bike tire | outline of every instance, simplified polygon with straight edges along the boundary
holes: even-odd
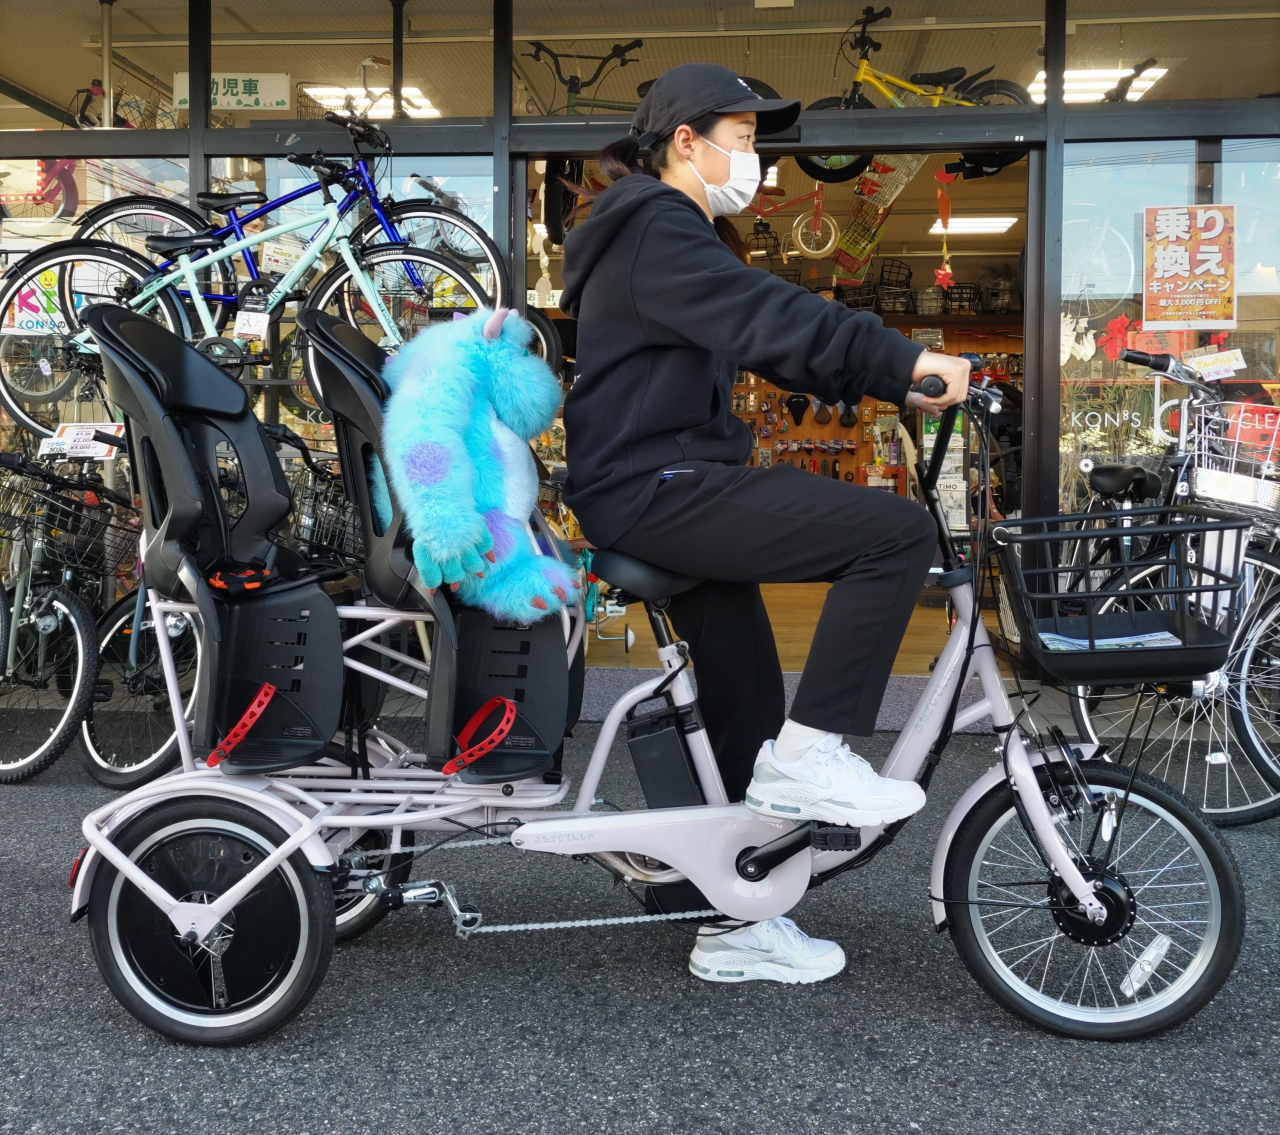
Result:
[[[127,673],[130,640],[137,632],[132,624],[136,606],[136,591],[130,591],[109,608],[99,621],[99,685],[105,679],[111,682],[110,698],[103,702],[94,701],[81,724],[80,758],[91,778],[106,787],[125,791],[149,782],[178,765],[180,754],[161,663],[155,642],[156,626],[148,604],[144,611],[138,670]],[[180,682],[189,674],[184,716],[189,720],[194,711],[194,691],[198,686],[201,652],[199,630],[187,616],[176,616],[186,624],[170,638]]]
[[[540,356],[557,377],[561,378],[564,359],[562,340],[555,321],[538,308],[527,307],[525,317],[532,327],[535,335],[534,346]]]
[[[102,293],[78,291],[72,272],[76,264],[95,265],[115,273],[132,288],[152,275],[155,266],[125,250],[104,242],[65,241],[30,254],[11,268],[0,289],[0,324],[16,325],[19,306],[29,307],[32,297],[42,297],[43,314],[30,333],[9,333],[0,338],[0,397],[9,413],[24,428],[39,437],[53,436],[60,418],[61,396],[68,390],[68,377],[84,376],[86,390],[91,379],[97,381],[96,397],[75,401],[76,421],[85,421],[88,403],[97,407],[98,421],[115,421],[115,413],[107,399],[97,355],[78,351],[70,341],[82,328],[75,312],[93,302],[118,302],[118,293],[109,282],[95,285]],[[181,300],[170,288],[155,296],[156,321],[185,339],[189,330]],[[37,369],[50,381],[44,390],[29,383]],[[25,387],[14,380],[17,375],[29,381]]]
[[[184,1044],[219,1046],[244,1043],[280,1029],[304,1009],[323,981],[334,949],[334,900],[329,876],[317,872],[299,849],[278,864],[233,910],[217,933],[231,939],[228,966],[200,947],[185,947],[167,917],[107,861],[100,864],[89,891],[88,926],[95,959],[106,984],[121,1005],[146,1026]],[[225,892],[288,839],[285,833],[255,809],[214,797],[196,795],[167,801],[146,809],[112,835],[112,842],[126,856],[152,869],[176,897],[201,901]]]
[[[1242,654],[1249,632],[1272,601],[1280,602],[1280,567],[1246,553],[1245,570],[1254,573],[1257,604],[1248,602],[1236,632],[1232,655],[1224,671],[1229,676],[1226,686],[1203,699],[1171,699],[1158,705],[1149,743],[1159,749],[1155,761],[1147,760],[1147,772],[1159,776],[1185,795],[1198,791],[1197,806],[1215,823],[1224,827],[1250,824],[1280,815],[1280,788],[1267,773],[1267,762],[1256,762],[1234,718],[1241,687],[1251,682]],[[1088,743],[1121,742],[1139,693],[1131,687],[1073,686],[1067,688],[1069,706],[1079,739]],[[1143,709],[1135,725],[1135,739],[1140,742],[1149,710]],[[1142,584],[1141,572],[1132,582]],[[1203,762],[1202,777],[1195,775]],[[1148,570],[1158,576],[1160,568]]]
[[[418,330],[433,323],[450,320],[457,311],[468,314],[487,306],[490,298],[464,268],[434,253],[414,248],[379,248],[375,246],[362,253],[362,266],[376,273],[380,266],[413,261],[432,293],[426,305],[412,286],[405,294],[405,308],[400,308],[398,300],[387,306],[392,310],[409,310],[413,322],[396,319],[402,342],[408,342]],[[342,262],[327,271],[310,291],[304,305],[306,309],[328,311],[356,327],[366,328],[376,343],[384,337],[380,324],[357,303],[352,302],[352,294],[360,296],[358,288],[351,286],[352,274],[346,263]],[[323,408],[323,392],[315,378],[314,348],[304,343],[294,354],[301,359],[301,371],[299,396]],[[391,267],[391,275],[403,279],[403,272],[397,274]]]
[[[1046,1030],[1079,1039],[1124,1040],[1153,1035],[1184,1022],[1209,1003],[1229,977],[1240,950],[1245,926],[1245,892],[1236,862],[1220,831],[1187,798],[1159,780],[1138,772],[1125,814],[1113,838],[1122,842],[1114,863],[1134,901],[1134,921],[1114,940],[1093,945],[1068,937],[1061,920],[1049,910],[1047,894],[1056,893],[1018,820],[1010,785],[1003,781],[974,806],[956,832],[946,866],[944,893],[950,935],[969,972],[1004,1009]],[[1122,795],[1131,773],[1120,766],[1090,761],[1080,767],[1091,790]],[[1159,910],[1205,906],[1202,937],[1175,921],[1187,913],[1163,915],[1138,898],[1158,877]],[[1006,920],[976,899],[992,899],[1001,889],[1023,901],[1044,900],[1039,906]],[[1077,848],[1085,847],[1096,818],[1085,805],[1080,820],[1064,820],[1057,828]],[[1065,972],[1064,994],[1074,986],[1087,957],[1100,973],[1085,991],[1092,971],[1086,968],[1076,1004],[1052,994]],[[1140,831],[1150,818],[1149,832],[1161,826],[1142,855],[1126,862],[1146,833],[1124,846],[1124,834]],[[1013,877],[1046,874],[1046,888],[1021,893],[1011,888],[1037,886],[1038,879],[998,886],[1006,871]],[[1190,851],[1185,870],[1171,874],[1164,862],[1176,854],[1180,860]],[[1061,942],[1060,967],[1049,977],[1055,949]],[[1028,939],[1025,950],[1016,938],[1048,933],[1041,943]],[[1037,774],[1043,789],[1053,788],[1044,769]],[[1184,968],[1164,964],[1171,949]],[[1016,943],[999,948],[1006,929]],[[1140,963],[1148,956],[1155,965],[1144,974]],[[1037,985],[1034,977],[1043,963],[1044,976]],[[1169,939],[1162,953],[1157,945],[1159,937]],[[1117,993],[1133,1005],[1121,1006]],[[1131,984],[1126,993],[1122,973]]]
[[[139,257],[158,263],[154,254],[145,248],[145,237],[152,235],[169,235],[212,231],[208,220],[194,210],[164,198],[141,195],[132,195],[107,201],[86,213],[74,235],[75,240],[101,240],[127,249]],[[230,319],[238,291],[238,282],[233,263],[222,259],[206,269],[216,274],[217,294],[229,296],[229,301],[210,304],[215,327],[220,334]],[[190,300],[183,300],[188,320],[192,327],[199,325],[199,316]]]
[[[843,183],[859,177],[870,166],[873,154],[857,155],[793,155],[797,165],[806,176],[821,182],[833,184]],[[859,93],[852,99],[852,106],[847,106],[844,97],[833,96],[820,99],[810,104],[805,110],[858,109],[879,109],[864,95]],[[839,162],[839,165],[828,165],[832,162]]]
[[[1028,90],[1013,81],[1001,79],[992,79],[979,82],[967,90],[963,97],[981,105],[992,105],[988,100],[999,97],[1021,105],[1030,105],[1034,102]]]
[[[1230,710],[1234,732],[1258,772],[1278,793],[1275,807],[1264,818],[1280,814],[1280,742],[1276,735],[1276,715],[1272,705],[1263,703],[1262,698],[1275,687],[1278,659],[1276,632],[1280,627],[1280,595],[1276,595],[1258,615],[1255,625],[1244,633],[1238,676],[1235,681],[1236,696],[1231,699]]]
[[[0,220],[5,218],[20,222],[32,222],[50,224],[57,222],[68,223],[79,210],[79,192],[73,174],[70,170],[62,169],[55,174],[54,179],[57,185],[57,193],[53,196],[59,200],[50,213],[40,213],[39,210],[49,205],[49,199],[18,206],[16,212],[13,203],[0,205]]]
[[[554,245],[563,246],[566,231],[565,220],[565,198],[566,192],[563,180],[567,173],[568,165],[564,160],[547,159],[543,190],[543,220],[548,241]]]
[[[460,211],[426,201],[409,200],[392,204],[384,210],[388,219],[413,247],[435,252],[468,269],[483,263],[485,267],[469,273],[479,280],[491,299],[490,306],[512,306],[513,296],[509,274],[502,253],[482,226]],[[353,239],[371,249],[387,239],[376,217],[369,217],[353,231]],[[456,230],[462,237],[450,237],[450,229]],[[486,272],[492,278],[492,287],[485,278]]]
[[[12,592],[3,595],[5,609],[0,640],[0,659],[7,660],[10,634],[19,634],[13,676],[0,678],[0,731],[6,740],[0,751],[0,783],[14,783],[35,776],[61,757],[73,740],[91,704],[98,671],[97,634],[93,616],[82,599],[63,587],[39,592],[59,621],[56,631],[47,633],[41,645],[39,632],[25,616],[16,620],[12,616]],[[42,706],[56,695],[62,705]]]

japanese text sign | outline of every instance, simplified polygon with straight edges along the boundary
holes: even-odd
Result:
[[[215,109],[236,109],[287,110],[291,108],[291,76],[287,73],[218,73],[210,75],[210,106]],[[175,109],[189,109],[189,72],[176,72],[174,78],[173,104]]]
[[[1235,329],[1236,325],[1235,238],[1234,205],[1196,205],[1184,207],[1148,207],[1144,212],[1143,330]]]

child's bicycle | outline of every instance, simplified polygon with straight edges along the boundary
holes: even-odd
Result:
[[[73,868],[73,916],[86,918],[98,966],[115,997],[148,1027],[190,1044],[238,1044],[282,1026],[302,1009],[323,980],[336,935],[351,936],[394,909],[437,908],[460,937],[649,922],[759,921],[787,913],[810,889],[868,862],[891,845],[903,824],[859,829],[762,814],[728,801],[689,678],[689,649],[673,638],[664,613],[669,598],[698,583],[612,551],[597,552],[593,568],[649,614],[664,672],[623,695],[608,713],[577,791],[553,771],[554,754],[578,716],[573,691],[585,626],[582,608],[526,626],[503,623],[424,587],[412,567],[403,515],[395,501],[385,524],[371,505],[370,469],[382,443],[382,354],[331,316],[304,313],[303,327],[318,352],[342,462],[360,511],[366,547],[363,599],[333,601],[316,575],[303,572],[273,588],[215,599],[205,573],[228,570],[215,527],[198,525],[199,454],[173,431],[174,409],[194,439],[215,428],[236,446],[245,465],[268,470],[275,459],[244,405],[231,413],[235,385],[152,322],[105,304],[85,315],[103,355],[114,401],[127,408],[131,437],[155,456],[138,470],[147,507],[145,568],[154,611],[201,612],[210,681],[201,686],[192,734],[179,727],[183,769],[90,813],[82,827],[89,846]],[[1158,780],[1095,757],[1097,752],[1028,733],[1026,713],[1012,707],[980,617],[973,566],[957,558],[935,487],[958,410],[948,410],[921,484],[937,526],[957,621],[918,706],[883,767],[886,775],[928,784],[953,729],[991,717],[999,757],[950,810],[934,853],[929,893],[936,925],[949,930],[966,966],[999,1003],[1027,1020],[1075,1038],[1112,1039],[1148,1035],[1194,1016],[1227,981],[1244,935],[1244,889],[1228,847],[1196,807]],[[1201,561],[1171,583],[1173,619],[1136,620],[1156,645],[1109,651],[1103,639],[1133,632],[1125,620],[1050,612],[1033,566],[1018,578],[1023,639],[1065,675],[1123,669],[1132,676],[1197,682],[1226,658],[1227,639],[1190,616],[1189,591],[1232,593],[1231,565]],[[633,893],[644,911],[569,922],[493,924],[437,873],[413,868],[445,845],[498,847],[517,872],[525,853],[592,859]],[[624,729],[651,810],[598,809],[596,795],[613,744]],[[260,549],[289,504],[271,477],[246,477],[250,498],[237,530],[241,557]],[[421,749],[396,739],[370,708],[378,684],[401,690],[423,704]],[[1053,563],[1074,519],[1003,524],[996,538]],[[1176,547],[1237,525],[1203,511],[1166,524]],[[208,367],[202,405],[161,381],[166,368],[186,361]],[[385,635],[420,623],[431,626],[429,661],[396,650]],[[529,536],[554,555],[558,546],[535,511]],[[983,699],[960,710],[960,690],[976,672]],[[991,411],[991,394],[975,390],[966,406],[981,420]],[[385,662],[423,671],[425,687],[397,678]],[[1052,650],[1053,634],[1079,649]]]

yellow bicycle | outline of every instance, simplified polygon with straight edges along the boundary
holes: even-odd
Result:
[[[850,39],[842,35],[836,63],[842,58],[856,67],[848,89],[841,95],[821,99],[808,106],[806,110],[857,109],[875,109],[880,106],[865,93],[867,88],[877,93],[891,107],[901,108],[907,105],[964,106],[1032,103],[1030,93],[1018,84],[1002,79],[985,79],[993,67],[968,75],[962,66],[942,71],[913,74],[908,80],[875,69],[870,62],[872,53],[881,50],[882,45],[867,33],[871,25],[892,16],[889,6],[876,13],[874,6],[866,6],[860,20],[849,28],[858,32]],[[848,181],[862,174],[872,161],[869,154],[798,155],[795,160],[805,174],[819,181],[838,183]],[[856,64],[847,53],[850,48],[858,53]]]

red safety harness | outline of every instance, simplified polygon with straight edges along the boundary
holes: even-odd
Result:
[[[462,751],[441,769],[445,776],[453,775],[491,751],[508,735],[515,721],[517,710],[516,704],[508,698],[495,696],[480,707],[457,736],[457,744]],[[503,709],[502,718],[490,734],[482,741],[469,747],[472,738],[479,726],[500,705]]]

